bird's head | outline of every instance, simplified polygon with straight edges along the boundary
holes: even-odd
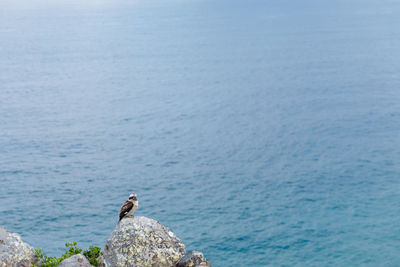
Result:
[[[129,200],[137,200],[137,198],[136,194],[132,194],[129,196]]]

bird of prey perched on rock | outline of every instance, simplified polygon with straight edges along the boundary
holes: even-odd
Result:
[[[138,207],[138,202],[136,194],[131,194],[129,197],[129,198],[122,206],[120,210],[119,216],[119,220],[120,222],[122,218],[127,217],[133,217],[132,215],[134,212]]]

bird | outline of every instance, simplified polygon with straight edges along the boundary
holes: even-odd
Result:
[[[128,199],[122,206],[120,210],[119,217],[119,221],[120,221],[125,217],[133,217],[132,215],[138,207],[138,202],[136,194],[131,194]]]

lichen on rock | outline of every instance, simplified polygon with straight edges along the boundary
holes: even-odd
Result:
[[[35,261],[34,254],[34,249],[29,245],[23,242],[21,238],[18,234],[14,233],[10,233],[5,227],[0,226],[0,267],[7,267],[14,266],[23,267],[32,265]]]
[[[177,264],[176,267],[211,267],[211,266],[210,262],[208,262],[202,253],[194,250],[188,253],[183,257],[181,259]]]
[[[125,218],[120,221],[108,239],[103,253],[103,263],[105,267],[124,266],[157,266],[161,267],[166,266],[175,266],[178,261],[186,254],[185,246],[179,238],[168,228],[160,224],[159,222],[152,219],[140,216],[136,216],[133,218]]]

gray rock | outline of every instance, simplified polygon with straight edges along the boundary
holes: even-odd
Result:
[[[177,264],[176,266],[179,267],[211,267],[211,265],[206,259],[202,253],[194,250],[185,255]]]
[[[58,266],[59,267],[93,267],[87,259],[86,257],[81,254],[76,254],[78,255],[74,255],[62,261]]]
[[[35,261],[34,255],[35,253],[33,248],[27,244],[22,241],[20,236],[15,233],[11,233],[4,227],[0,226],[0,267],[9,267],[13,266],[24,267],[32,265]]]
[[[125,218],[120,221],[108,239],[103,254],[102,265],[107,267],[128,266],[142,266],[140,267],[153,266],[159,267],[168,266],[174,266],[185,254],[185,247],[181,240],[168,228],[162,225],[158,222],[149,218],[138,216],[132,218]]]

